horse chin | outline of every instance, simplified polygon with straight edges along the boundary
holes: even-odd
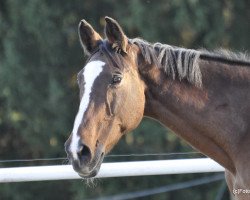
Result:
[[[91,178],[95,177],[98,173],[99,171],[104,158],[104,154],[102,154],[99,159],[96,159],[96,161],[90,164],[94,166],[92,168],[88,167],[77,172],[80,177],[85,178]]]

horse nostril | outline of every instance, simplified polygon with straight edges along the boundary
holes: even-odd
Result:
[[[91,152],[88,146],[87,146],[83,144],[82,144],[79,149],[78,153],[77,153],[80,163],[83,164],[89,163],[91,159]]]

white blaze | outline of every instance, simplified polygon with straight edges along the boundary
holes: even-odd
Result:
[[[77,152],[80,138],[78,134],[77,136],[78,129],[81,123],[84,116],[84,114],[87,108],[88,108],[92,86],[95,80],[102,71],[105,64],[104,62],[100,61],[90,61],[85,67],[83,73],[84,79],[85,81],[84,90],[85,88],[84,93],[80,103],[79,110],[77,114],[75,119],[74,124],[72,135],[72,138],[70,148],[72,154],[74,159],[77,159]]]

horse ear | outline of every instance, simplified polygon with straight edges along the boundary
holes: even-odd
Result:
[[[117,21],[109,17],[105,17],[106,24],[105,28],[105,32],[106,36],[107,37],[109,42],[112,44],[112,48],[116,50],[116,51],[120,53],[121,51],[125,53],[127,53],[127,50],[128,40],[121,27],[120,26]]]
[[[90,54],[94,51],[95,48],[97,48],[99,42],[103,40],[102,39],[101,37],[93,28],[87,21],[83,20],[81,20],[78,27],[78,31],[80,42],[83,48],[85,53],[89,55]]]

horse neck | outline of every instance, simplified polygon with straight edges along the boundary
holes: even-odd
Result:
[[[195,148],[218,162],[230,171],[234,172],[234,166],[232,160],[232,156],[235,150],[232,145],[237,139],[237,137],[232,136],[234,131],[238,131],[242,124],[233,122],[231,120],[227,115],[233,113],[228,113],[229,109],[233,110],[230,104],[231,99],[227,98],[231,89],[230,84],[235,86],[231,78],[225,72],[233,67],[222,63],[200,60],[199,63],[203,78],[202,82],[203,82],[202,88],[199,88],[189,83],[185,80],[181,81],[168,78],[163,70],[153,65],[144,65],[139,68],[141,76],[145,83],[146,87],[145,96],[146,96],[145,115],[157,119],[189,143]],[[236,67],[234,67],[233,73],[243,73],[241,72],[235,71]],[[235,82],[240,82],[236,77]]]

